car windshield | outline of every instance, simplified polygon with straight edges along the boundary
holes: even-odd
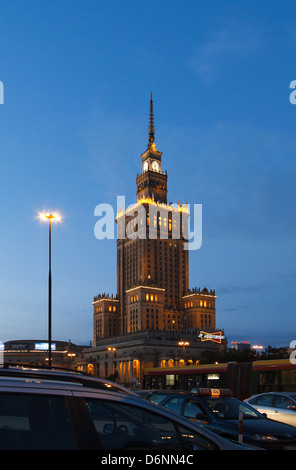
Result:
[[[169,395],[166,392],[162,393],[160,393],[154,392],[156,393],[153,393],[149,396],[149,400],[152,402],[157,403],[155,404],[159,404]]]
[[[254,409],[243,402],[235,398],[204,398],[204,402],[205,401],[215,417],[221,419],[239,419],[239,413],[242,412],[244,419],[259,419],[264,417]]]

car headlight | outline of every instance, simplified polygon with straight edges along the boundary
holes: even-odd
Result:
[[[279,439],[275,436],[271,435],[260,435],[256,434],[252,436],[257,440],[268,441],[275,441]]]

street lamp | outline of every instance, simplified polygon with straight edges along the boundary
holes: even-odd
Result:
[[[185,361],[185,350],[186,346],[188,346],[191,344],[187,341],[181,340],[178,343],[178,345],[183,347],[183,351],[184,359]]]
[[[61,221],[61,215],[57,213],[39,213],[40,220],[48,222],[49,226],[49,265],[48,288],[48,366],[51,370],[52,360],[51,341],[52,319],[52,286],[51,263],[51,227],[52,221]]]
[[[259,355],[259,350],[262,350],[263,348],[263,346],[261,345],[254,345],[253,344],[252,349],[256,350],[256,355]]]
[[[112,353],[112,358],[111,356],[112,362],[112,374],[113,374],[115,370],[114,357],[114,353],[116,350],[116,348],[114,347],[108,347],[108,351],[111,351]]]
[[[185,347],[190,345],[191,344],[187,341],[184,341],[182,340],[178,342],[179,347],[180,346],[183,346],[183,352],[185,352]]]

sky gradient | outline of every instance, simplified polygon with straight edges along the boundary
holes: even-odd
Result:
[[[0,80],[4,86],[4,104],[0,105],[0,183],[1,199],[0,340],[27,339],[46,339],[47,333],[48,229],[36,217],[40,210],[59,210],[63,215],[63,222],[52,227],[53,312],[53,340],[69,340],[78,344],[89,344],[93,336],[92,297],[103,292],[116,293],[116,240],[96,240],[94,208],[100,203],[109,203],[116,209],[116,195],[125,195],[127,205],[136,202],[136,174],[141,171],[141,155],[147,148],[150,91],[153,92],[157,148],[163,152],[162,167],[168,171],[168,201],[203,205],[203,243],[199,250],[190,252],[189,286],[216,289],[216,325],[224,330],[229,342],[246,340],[266,346],[287,346],[295,338],[296,267],[295,246],[296,106],[289,101],[289,83],[296,78],[296,33],[293,2],[219,0],[206,2],[193,0],[107,1],[54,0],[50,2],[12,0],[2,2],[0,20]]]

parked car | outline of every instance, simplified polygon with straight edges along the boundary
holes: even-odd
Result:
[[[135,450],[143,451],[148,450],[165,451],[178,450],[186,451],[205,450],[234,450],[249,449],[247,445],[239,446],[166,409],[156,405],[112,384],[102,379],[89,378],[78,374],[57,372],[53,370],[43,371],[18,368],[14,369],[0,369],[0,450],[122,450],[126,451]]]
[[[200,423],[203,427],[216,433],[232,441],[237,441],[239,434],[239,413],[243,412],[243,442],[270,450],[296,450],[296,428],[283,423],[279,423],[269,419],[251,406],[244,402],[233,397],[230,390],[220,389],[197,389],[195,393],[175,392],[163,390],[153,391],[148,397],[148,399],[189,419]]]
[[[93,375],[79,371],[60,369],[39,368],[32,368],[25,366],[13,366],[5,365],[4,367],[0,367],[0,378],[2,377],[38,379],[46,380],[48,379],[58,381],[65,381],[75,383],[93,388],[98,388],[98,389],[123,392],[135,395],[133,391],[121,385],[106,379],[94,377]]]
[[[140,389],[132,389],[136,394],[136,395],[141,397],[144,398],[148,398],[151,394],[152,392],[150,390]]]
[[[296,392],[268,392],[270,393],[265,393],[254,395],[244,401],[252,406],[260,412],[266,414],[268,418],[277,421],[296,426]]]
[[[188,392],[184,391],[178,391],[170,389],[158,389],[154,390],[147,390],[146,393],[142,394],[143,397],[154,403],[159,404],[166,398],[170,396],[178,394],[179,395],[188,395]]]

